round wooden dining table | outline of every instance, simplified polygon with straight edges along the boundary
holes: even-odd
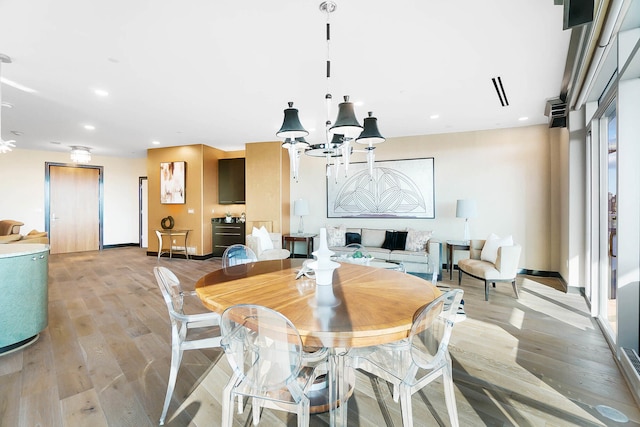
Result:
[[[386,269],[347,263],[343,263],[334,271],[332,287],[335,303],[330,306],[318,304],[315,281],[304,276],[296,280],[296,274],[302,264],[302,259],[284,259],[239,265],[211,272],[197,281],[196,292],[206,307],[221,314],[228,307],[238,304],[256,304],[268,307],[281,313],[292,321],[298,330],[306,346],[318,346],[338,348],[362,347],[396,341],[407,337],[412,325],[414,314],[441,294],[437,287],[425,280],[412,275]]]
[[[317,404],[312,400],[312,414],[315,406],[319,412],[330,410],[329,425],[347,426],[347,401],[355,384],[355,374],[345,372],[345,356],[349,348],[376,345],[400,340],[408,336],[415,314],[441,294],[438,288],[426,280],[394,270],[347,263],[343,263],[333,271],[332,286],[317,286],[314,279],[303,275],[296,279],[304,260],[300,259],[285,259],[244,264],[210,272],[196,282],[196,291],[203,304],[211,310],[219,313],[236,304],[254,304],[266,306],[281,313],[292,321],[299,332],[305,347],[326,347],[330,350],[329,365],[328,392]]]

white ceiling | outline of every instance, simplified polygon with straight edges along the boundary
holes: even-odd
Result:
[[[288,101],[294,101],[312,143],[324,142],[323,125],[327,117],[325,103],[326,17],[319,9],[320,0],[245,0],[241,1],[183,0],[0,0],[0,53],[10,56],[14,62],[2,65],[2,77],[36,90],[30,94],[3,83],[1,99],[14,107],[2,109],[2,138],[16,140],[17,148],[68,151],[71,145],[88,145],[97,156],[143,157],[154,139],[164,146],[204,144],[225,150],[243,149],[246,142],[274,141]],[[329,85],[334,101],[331,120],[343,95],[350,95],[361,121],[372,110],[382,133],[386,138],[548,123],[544,113],[546,99],[559,97],[571,32],[562,30],[563,8],[550,0],[470,0],[448,1],[420,0],[338,0],[338,10],[331,15],[331,44],[332,76]],[[510,106],[502,108],[490,78],[501,76]],[[93,91],[98,88],[109,91],[109,97],[97,97]],[[96,126],[94,131],[85,130],[85,123]]]

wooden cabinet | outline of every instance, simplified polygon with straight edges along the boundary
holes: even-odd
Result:
[[[245,244],[245,223],[229,223],[219,222],[222,220],[221,219],[212,219],[212,238],[213,256],[222,256],[226,248],[234,244]]]
[[[235,158],[233,159],[220,159],[218,162],[218,186],[219,204],[245,204],[245,158]]]

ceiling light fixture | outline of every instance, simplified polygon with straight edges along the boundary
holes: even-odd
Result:
[[[83,126],[85,128],[83,129],[90,130],[95,130],[95,126],[88,124],[87,124]]]
[[[325,142],[311,145],[303,138],[310,133],[302,125],[298,116],[298,110],[293,107],[293,102],[288,102],[288,108],[284,110],[284,118],[281,128],[275,135],[284,139],[282,147],[288,150],[293,178],[298,182],[299,163],[302,152],[311,156],[326,158],[326,175],[331,176],[331,167],[335,167],[335,176],[337,181],[340,164],[344,163],[346,177],[351,154],[355,152],[362,152],[367,154],[367,159],[369,174],[373,178],[374,150],[374,145],[386,141],[377,128],[377,121],[372,112],[368,112],[368,117],[364,119],[364,126],[360,125],[356,116],[353,102],[350,102],[348,95],[344,96],[344,101],[338,105],[338,114],[334,124],[330,121],[332,96],[329,90],[331,73],[330,46],[330,15],[337,9],[337,4],[332,1],[323,1],[318,8],[327,15],[326,30],[327,53],[326,68],[327,90],[325,97],[327,109],[327,119],[325,123]],[[354,150],[351,145],[352,141],[367,146],[362,150]]]
[[[84,146],[71,146],[71,152],[70,156],[71,160],[75,163],[88,163],[91,159],[91,153],[89,148]]]
[[[12,148],[15,148],[15,143],[14,145],[15,140],[10,140],[6,141],[2,139],[2,108],[0,108],[0,153],[6,153],[12,151]],[[10,63],[12,62],[10,57],[4,54],[0,54],[0,77],[1,75],[1,69],[2,63]],[[1,89],[2,85],[0,83],[0,105],[4,106],[3,102],[2,104]]]
[[[94,92],[97,96],[104,97],[105,97],[109,96],[109,92],[105,90],[101,89],[95,89]]]

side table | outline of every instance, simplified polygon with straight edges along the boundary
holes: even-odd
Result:
[[[158,239],[159,243],[158,254],[158,261],[163,253],[169,253],[169,258],[171,258],[175,252],[180,252],[184,253],[186,259],[189,259],[188,248],[188,235],[191,230],[187,229],[180,229],[182,230],[174,229],[157,229],[156,232]],[[184,250],[177,249],[173,250],[174,241],[173,237],[184,237]],[[169,239],[169,249],[167,250],[163,249],[163,239],[166,235]]]
[[[453,268],[453,255],[455,250],[470,250],[470,244],[468,241],[460,240],[447,240],[446,242],[448,250],[448,255],[447,264],[450,276],[450,280],[452,280]]]
[[[294,234],[283,234],[282,239],[283,248],[288,249],[291,254],[291,258],[295,258],[294,250],[296,241],[301,241],[306,242],[306,258],[311,258],[314,247],[314,243],[313,238],[318,234],[306,233],[298,233]]]

